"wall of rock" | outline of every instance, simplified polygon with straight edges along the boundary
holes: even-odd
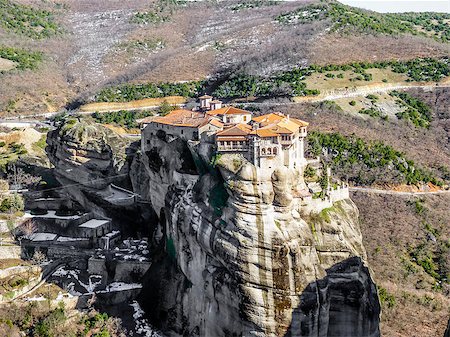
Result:
[[[216,168],[208,167],[207,161],[199,162],[195,147],[191,147],[198,168],[196,174],[183,172],[180,151],[183,147],[178,143],[166,143],[163,138],[152,137],[145,153],[141,153],[149,184],[140,188],[148,189],[151,202],[160,218],[162,226],[158,241],[167,253],[155,260],[148,273],[147,286],[143,293],[143,304],[148,303],[147,309],[156,324],[175,335],[198,336],[340,336],[349,335],[380,336],[378,327],[380,310],[375,286],[365,265],[366,256],[358,224],[358,210],[350,199],[344,200],[319,213],[310,212],[302,214],[302,200],[295,197],[296,191],[304,186],[302,175],[282,167],[269,177],[244,160],[223,156],[218,160]]]

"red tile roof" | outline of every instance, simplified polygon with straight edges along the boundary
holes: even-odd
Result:
[[[151,123],[158,123],[168,125],[188,127],[199,127],[207,123],[211,118],[202,113],[188,110],[178,109],[180,110],[174,110],[165,116],[159,116],[151,117],[147,120],[143,123],[153,122]]]
[[[224,115],[239,114],[237,115],[251,114],[251,112],[231,106],[227,106],[219,109],[208,111],[207,114],[212,115]]]

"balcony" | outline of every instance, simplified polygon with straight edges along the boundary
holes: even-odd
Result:
[[[282,145],[288,146],[293,144],[293,140],[281,140],[280,143]]]
[[[216,148],[221,152],[244,152],[249,150],[249,147],[247,146],[234,146],[230,145],[228,146],[220,145]]]

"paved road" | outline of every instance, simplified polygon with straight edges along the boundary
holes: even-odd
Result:
[[[373,188],[355,187],[349,187],[349,190],[352,191],[380,194],[399,195],[420,195],[441,194],[450,194],[450,190],[439,191],[419,192],[406,192],[389,190],[377,189]]]

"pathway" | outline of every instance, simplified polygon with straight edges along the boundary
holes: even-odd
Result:
[[[420,195],[441,194],[450,194],[450,190],[431,191],[413,192],[396,191],[392,190],[386,190],[373,188],[359,187],[349,187],[349,190],[352,191],[367,193],[385,194],[394,195]]]

